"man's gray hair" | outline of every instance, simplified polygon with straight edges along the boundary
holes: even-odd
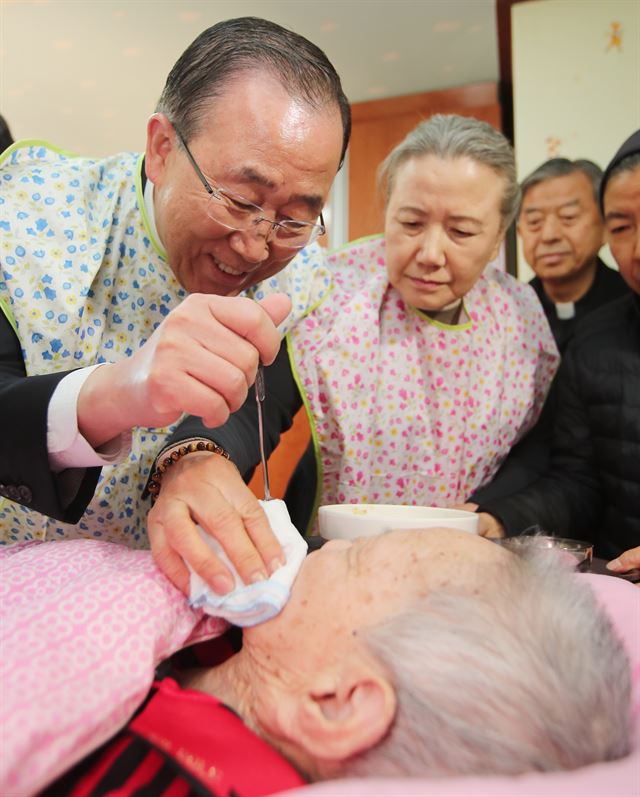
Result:
[[[504,180],[504,188],[501,206],[502,228],[506,229],[514,218],[519,204],[520,191],[517,180],[513,148],[503,134],[487,122],[464,116],[436,114],[416,127],[391,152],[379,167],[378,178],[385,204],[389,199],[399,167],[408,160],[429,155],[434,155],[443,159],[468,158],[489,167]]]
[[[363,633],[365,643],[387,670],[398,696],[397,716],[386,738],[376,747],[348,761],[337,776],[438,776],[495,774],[513,775],[530,771],[565,770],[622,757],[631,750],[631,682],[628,659],[622,644],[589,587],[546,552],[532,550],[486,573],[486,586],[471,590],[473,594],[436,590],[422,599],[409,611]]]
[[[600,186],[604,170],[593,161],[586,159],[571,160],[566,158],[552,158],[541,164],[521,182],[521,195],[523,201],[528,191],[538,184],[548,180],[577,173],[583,173],[591,183],[595,203],[598,204]]]

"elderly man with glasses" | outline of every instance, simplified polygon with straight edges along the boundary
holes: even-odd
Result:
[[[265,216],[265,210],[244,198],[222,187],[213,187],[200,168],[181,133],[174,125],[174,129],[199,179],[209,195],[207,211],[210,218],[231,230],[244,231],[255,230],[262,222],[270,226],[264,240],[285,250],[287,262],[291,254],[286,250],[299,249],[313,242],[326,231],[323,216],[319,213],[319,224],[301,219],[285,219],[274,222]],[[316,198],[312,197],[308,201],[310,212],[318,218],[318,203]]]
[[[0,540],[5,543],[24,540],[92,536],[140,547],[147,546],[146,516],[152,502],[144,488],[167,437],[185,413],[201,417],[208,426],[220,424],[242,404],[260,362],[270,363],[279,349],[281,322],[292,323],[316,297],[309,295],[308,285],[323,290],[323,278],[309,280],[306,255],[297,253],[325,231],[321,211],[345,152],[350,132],[350,111],[336,72],[322,51],[299,35],[263,19],[243,18],[220,23],[203,32],[187,49],[171,70],[155,113],[149,118],[145,154],[123,153],[100,161],[74,157],[43,142],[16,142],[0,160],[2,246],[0,253],[0,405],[3,433],[0,470]],[[230,555],[243,576],[275,566],[282,553],[263,516],[255,518],[249,535],[239,528]],[[217,450],[210,442],[194,441],[178,454],[188,460]]]

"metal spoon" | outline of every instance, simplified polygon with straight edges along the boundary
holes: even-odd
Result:
[[[259,365],[254,386],[257,406],[259,441],[261,462],[263,474],[264,492],[264,501],[273,500],[270,494],[269,479],[267,461],[265,454],[264,435],[263,410],[262,405],[265,399],[265,384],[264,379],[263,366]]]

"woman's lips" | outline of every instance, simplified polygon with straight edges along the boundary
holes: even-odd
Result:
[[[421,290],[424,290],[430,292],[434,292],[446,285],[446,283],[430,280],[426,280],[410,276],[409,279],[414,286]]]

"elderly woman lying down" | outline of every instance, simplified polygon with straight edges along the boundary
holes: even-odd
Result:
[[[54,795],[131,794],[146,786],[145,794],[272,794],[314,780],[351,776],[443,776],[571,769],[624,756],[630,751],[630,673],[624,648],[583,578],[533,551],[520,558],[485,539],[455,530],[402,531],[350,542],[332,541],[305,559],[284,610],[273,619],[244,631],[242,648],[218,666],[183,672],[156,683],[147,696],[154,665],[184,644],[224,631],[221,622],[190,610],[181,594],[155,569],[149,553],[91,540],[25,544],[3,551],[3,741],[0,784],[2,797],[27,797],[49,784]]]

